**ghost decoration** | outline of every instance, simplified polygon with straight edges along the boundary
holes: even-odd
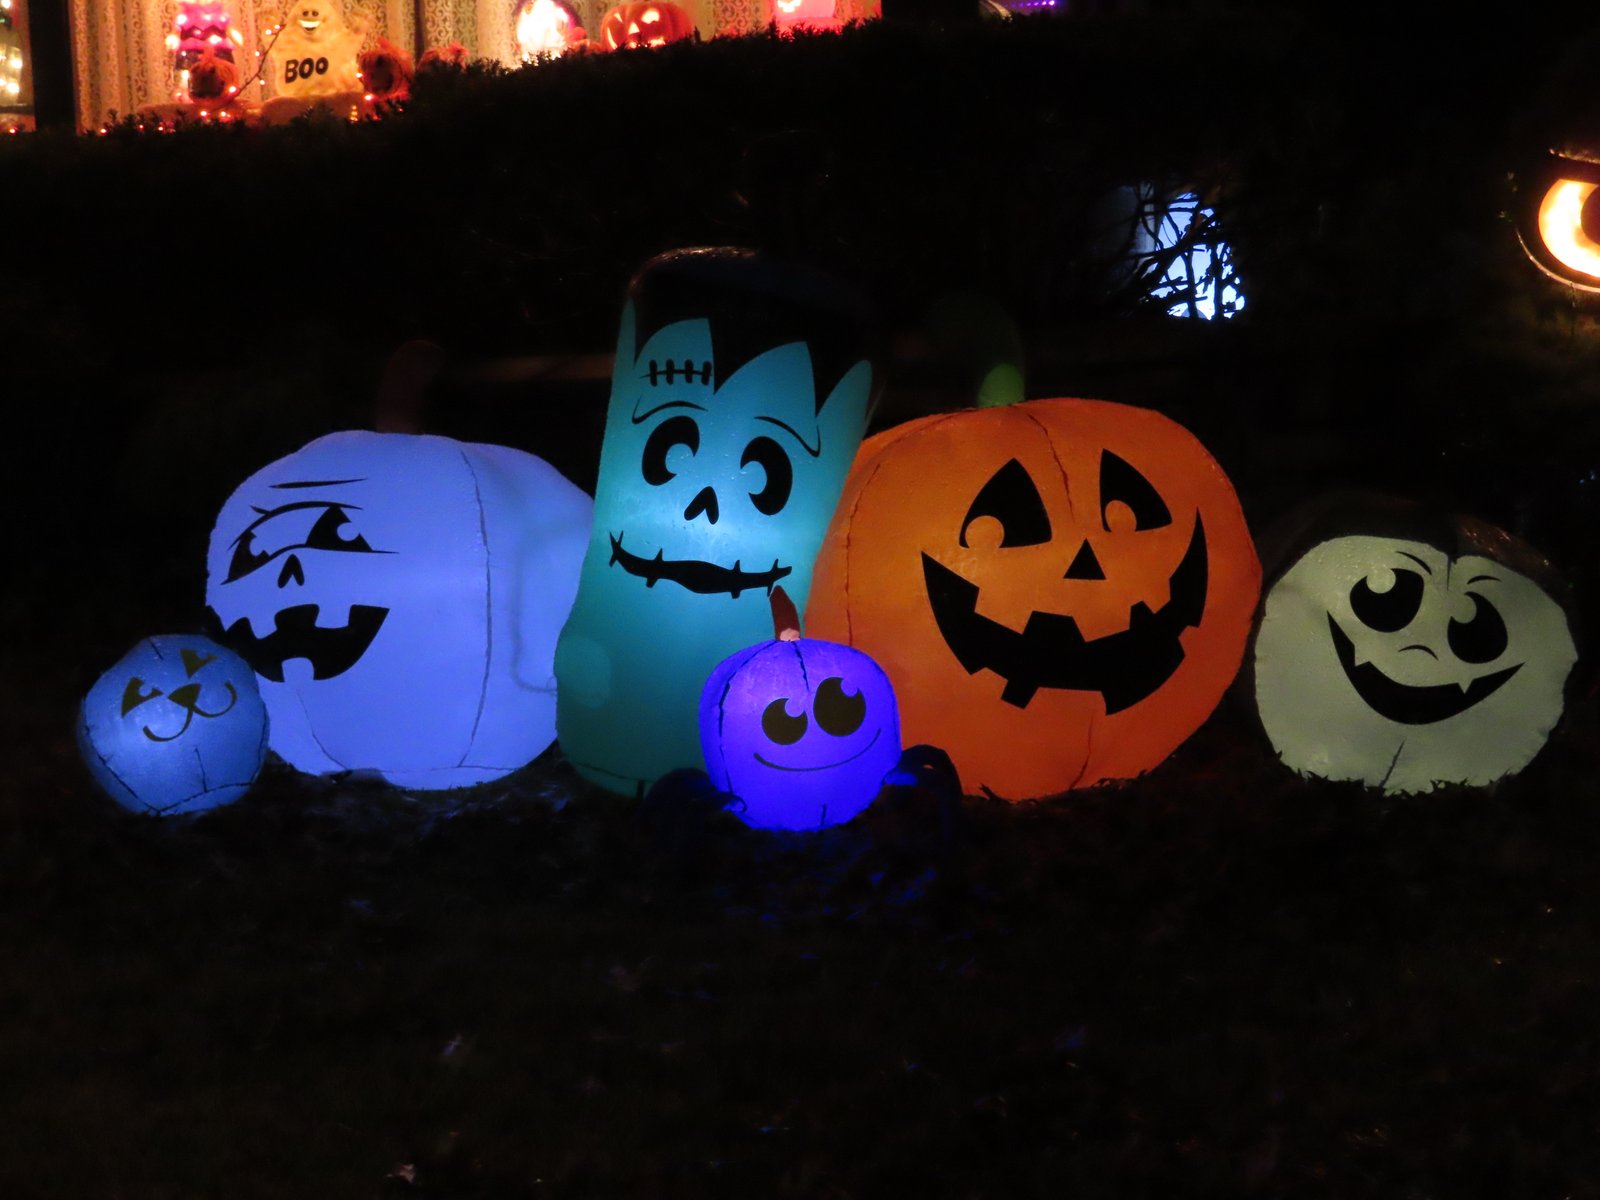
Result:
[[[358,71],[358,56],[363,40],[362,33],[347,27],[339,0],[291,0],[281,31],[271,43],[270,55],[276,96],[305,99],[360,92],[363,86]]]
[[[1558,577],[1537,552],[1503,531],[1467,517],[1443,518],[1397,502],[1363,499],[1335,504],[1316,520],[1295,521],[1309,529],[1266,594],[1252,651],[1254,701],[1267,736],[1284,763],[1302,775],[1359,782],[1390,793],[1423,793],[1443,784],[1483,786],[1522,770],[1539,751],[1563,713],[1566,685],[1578,656]]]
[[[119,805],[135,813],[165,816],[196,813],[232,802],[248,791],[263,765],[268,743],[268,716],[250,667],[236,654],[199,635],[165,635],[144,639],[93,685],[80,707],[77,735],[81,756],[98,786]]]
[[[555,693],[552,665],[556,637],[572,604],[592,513],[591,500],[547,463],[519,450],[425,435],[353,431],[325,436],[254,474],[225,503],[209,543],[207,601],[230,643],[255,667],[272,722],[272,748],[293,766],[312,775],[362,770],[406,788],[438,789],[482,783],[524,766],[554,739]]]
[[[809,590],[812,563],[864,427],[874,380],[861,304],[853,292],[826,278],[743,250],[705,249],[673,252],[646,263],[631,284],[620,331],[598,478],[594,523],[576,603],[558,646],[559,739],[565,755],[586,778],[613,791],[634,795],[674,768],[697,766],[701,759],[697,714],[701,688],[713,668],[726,657],[770,636],[769,592],[780,582],[800,604]]]
[[[801,637],[793,607],[781,587],[774,590],[775,638],[732,654],[715,668],[700,694],[699,727],[705,763],[714,789],[739,798],[733,809],[746,824],[761,829],[813,830],[849,821],[872,802],[900,761],[899,725],[894,690],[883,670],[867,655],[844,645]]]
[[[1157,412],[1103,401],[1057,398],[924,417],[884,431],[863,444],[822,548],[807,616],[810,634],[863,649],[883,666],[896,688],[905,738],[946,749],[965,784],[1016,801],[1138,775],[1156,766],[1209,717],[1239,669],[1259,593],[1260,567],[1239,501],[1228,477],[1192,433]]]

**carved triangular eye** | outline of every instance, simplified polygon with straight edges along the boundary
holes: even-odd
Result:
[[[162,689],[152,686],[148,692],[143,691],[143,681],[138,677],[131,677],[124,691],[121,703],[121,715],[125,716],[135,708],[163,694]]]
[[[202,654],[186,648],[181,648],[180,653],[187,677],[191,678],[203,667],[216,660],[216,655]]]
[[[968,547],[968,527],[979,517],[990,517],[1002,525],[1001,547],[1038,545],[1051,541],[1051,527],[1045,506],[1032,479],[1019,461],[1013,458],[1000,468],[977,494],[963,521],[959,541],[961,547]]]
[[[1121,502],[1130,509],[1134,517],[1134,530],[1139,531],[1159,528],[1170,524],[1172,519],[1168,507],[1150,482],[1129,463],[1109,451],[1102,451],[1100,470],[1100,499],[1103,529],[1109,533],[1112,527],[1106,519],[1106,509],[1114,502]]]

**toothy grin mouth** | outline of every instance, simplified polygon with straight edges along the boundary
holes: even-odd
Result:
[[[346,625],[327,628],[316,624],[320,606],[306,603],[277,611],[274,630],[264,637],[255,636],[249,617],[241,617],[226,629],[222,639],[250,664],[253,670],[263,678],[280,683],[284,681],[283,663],[300,657],[311,662],[314,680],[330,679],[351,668],[365,652],[386,619],[389,608],[369,605],[351,605]]]
[[[1411,725],[1429,724],[1449,719],[1472,707],[1489,696],[1520,670],[1522,663],[1475,679],[1465,687],[1453,684],[1415,686],[1402,684],[1390,678],[1370,661],[1357,666],[1353,642],[1329,613],[1329,628],[1338,659],[1346,677],[1363,702],[1377,714],[1397,723]]]
[[[644,579],[648,589],[663,579],[675,583],[689,591],[702,595],[727,594],[736,599],[743,591],[760,589],[768,593],[782,579],[792,573],[792,567],[781,566],[776,558],[769,569],[755,572],[743,570],[738,559],[730,568],[698,560],[667,560],[659,549],[653,558],[642,558],[622,548],[622,534],[610,534],[611,555],[608,565],[620,565],[628,574]]]

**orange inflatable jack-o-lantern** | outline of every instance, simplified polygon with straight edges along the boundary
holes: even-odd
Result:
[[[922,418],[878,434],[861,446],[818,560],[807,615],[811,635],[863,648],[885,667],[899,696],[906,739],[946,748],[966,785],[1009,798],[1035,797],[1142,773],[1158,764],[1207,718],[1238,671],[1260,587],[1260,565],[1234,489],[1214,459],[1188,430],[1156,412],[1101,401],[1052,399]]]
[[[669,0],[624,0],[606,12],[601,21],[600,39],[603,49],[612,50],[627,47],[657,46],[691,37],[694,31],[693,23],[685,10]]]

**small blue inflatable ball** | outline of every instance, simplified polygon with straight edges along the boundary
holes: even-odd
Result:
[[[261,770],[267,748],[268,720],[253,671],[241,657],[202,636],[165,635],[144,639],[96,682],[81,704],[78,727],[79,750],[94,780],[116,803],[135,813],[166,816],[200,812],[232,802],[247,791]]]

